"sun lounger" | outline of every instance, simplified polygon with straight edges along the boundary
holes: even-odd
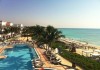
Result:
[[[65,69],[68,70],[76,70],[74,69]]]
[[[52,58],[50,60],[51,63],[56,64],[61,64],[61,60],[60,59]]]
[[[35,62],[34,66],[37,67],[42,67],[43,65],[43,63],[41,62]]]
[[[0,59],[3,59],[7,57],[6,55],[2,55],[1,57],[0,55]]]
[[[96,52],[100,53],[100,50],[94,50],[94,52]]]
[[[92,53],[91,56],[94,57],[99,57],[100,55],[100,54],[96,53]]]
[[[35,59],[33,60],[32,61],[33,65],[38,68],[38,67],[42,67],[43,66],[43,62],[39,59]]]

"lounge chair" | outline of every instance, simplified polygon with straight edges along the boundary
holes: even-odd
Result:
[[[43,62],[35,62],[34,66],[37,68],[39,68],[43,66]]]
[[[39,59],[34,59],[33,62],[33,64],[36,68],[41,67],[43,66],[43,62]]]
[[[68,70],[76,70],[74,69],[65,69]]]
[[[50,60],[51,63],[56,64],[61,64],[61,60],[60,59],[52,58]]]
[[[1,57],[0,55],[0,59],[3,59],[7,57],[7,55],[2,55]]]

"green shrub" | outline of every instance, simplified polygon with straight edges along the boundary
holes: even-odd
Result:
[[[100,70],[100,62],[96,62],[98,61],[93,60],[90,58],[82,56],[78,54],[74,53],[64,50],[61,51],[63,52],[59,54],[66,59],[67,59],[72,62],[76,63],[77,65],[81,67],[85,70]]]
[[[62,43],[64,42],[60,42],[56,41],[58,42],[53,42],[51,46],[53,49],[58,48],[62,49],[66,49],[66,44]]]

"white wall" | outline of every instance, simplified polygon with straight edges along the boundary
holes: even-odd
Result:
[[[2,26],[6,26],[6,23],[8,22],[2,22]]]
[[[10,26],[13,26],[13,23],[10,23]]]

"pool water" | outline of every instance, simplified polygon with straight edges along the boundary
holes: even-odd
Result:
[[[29,47],[30,46],[23,44],[25,45],[15,45],[13,49],[6,49],[5,51],[5,55],[7,55],[7,58],[0,60],[0,70],[34,70],[34,68],[32,68],[32,64],[31,60],[34,58],[38,58],[38,57],[34,49]]]

